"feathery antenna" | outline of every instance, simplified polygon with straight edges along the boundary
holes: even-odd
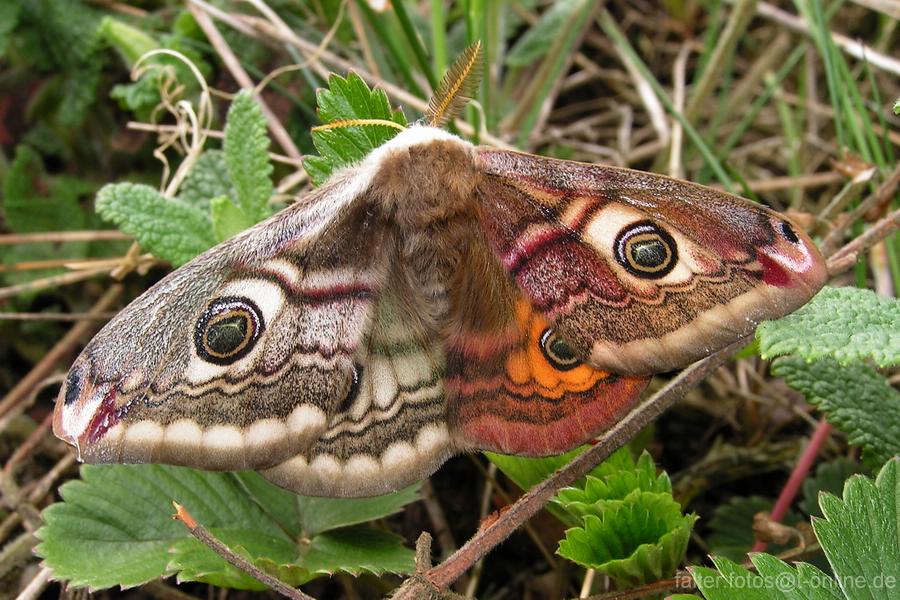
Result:
[[[456,117],[459,112],[472,97],[480,82],[481,76],[481,41],[476,41],[461,54],[447,72],[433,94],[426,112],[426,119],[431,126],[439,127]]]

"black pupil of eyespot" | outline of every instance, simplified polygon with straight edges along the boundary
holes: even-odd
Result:
[[[614,241],[613,249],[615,260],[632,275],[645,279],[661,279],[670,273],[678,263],[678,249],[676,241],[670,233],[664,228],[649,219],[630,224],[621,230]]]
[[[546,329],[541,336],[539,342],[540,348],[545,357],[552,366],[557,369],[563,371],[573,369],[581,364],[579,359],[572,347],[562,339],[558,337],[552,329]]]
[[[577,359],[577,358],[572,348],[564,341],[556,337],[554,337],[550,343],[550,351],[560,362],[569,362]]]
[[[666,247],[660,239],[649,239],[647,240],[637,241],[632,244],[630,249],[632,258],[637,265],[649,268],[654,268],[664,264],[667,259],[667,251]]]
[[[791,243],[795,244],[799,242],[799,238],[796,233],[793,229],[791,225],[786,221],[781,221],[781,230],[784,237]]]
[[[227,355],[239,348],[246,339],[249,325],[249,320],[246,315],[233,315],[222,319],[210,325],[207,331],[206,339],[208,348],[215,353],[221,355]]]

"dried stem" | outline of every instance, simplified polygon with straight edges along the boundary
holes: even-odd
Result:
[[[0,235],[0,245],[15,245],[27,243],[91,241],[112,240],[116,241],[121,240],[131,240],[131,237],[117,230],[98,230],[96,231],[70,231],[54,232],[24,233]]]
[[[590,470],[667,409],[723,362],[746,342],[742,339],[685,369],[658,392],[642,402],[612,428],[603,434],[594,446],[578,456],[570,463],[530,490],[499,516],[497,520],[481,529],[459,550],[444,562],[428,571],[427,578],[439,589],[445,589],[467,569],[534,515],[563,487],[571,484],[587,474]]]
[[[218,31],[207,13],[200,9],[192,2],[188,2],[188,8],[216,51],[220,56],[231,74],[242,88],[253,89],[255,85],[222,35]],[[302,161],[302,155],[274,113],[261,96],[257,95],[256,99],[259,103],[262,111],[266,118],[269,130],[288,156],[295,161]]]

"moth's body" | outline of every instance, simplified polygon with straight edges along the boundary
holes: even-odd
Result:
[[[812,243],[776,213],[706,188],[654,175],[476,147],[436,128],[420,126],[408,129],[298,203],[178,269],[122,312],[95,337],[74,365],[60,396],[53,428],[90,462],[163,462],[218,469],[254,468],[279,485],[310,495],[357,496],[388,492],[427,476],[455,451],[478,449],[532,455],[560,453],[608,428],[630,408],[652,373],[678,368],[750,332],[760,319],[779,316],[804,303],[825,281],[824,263]]]

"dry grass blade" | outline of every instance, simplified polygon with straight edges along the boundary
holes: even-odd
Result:
[[[429,103],[426,113],[426,117],[430,126],[441,127],[454,118],[472,97],[480,82],[482,73],[481,48],[481,42],[475,42],[464,51],[451,67],[440,82]]]

